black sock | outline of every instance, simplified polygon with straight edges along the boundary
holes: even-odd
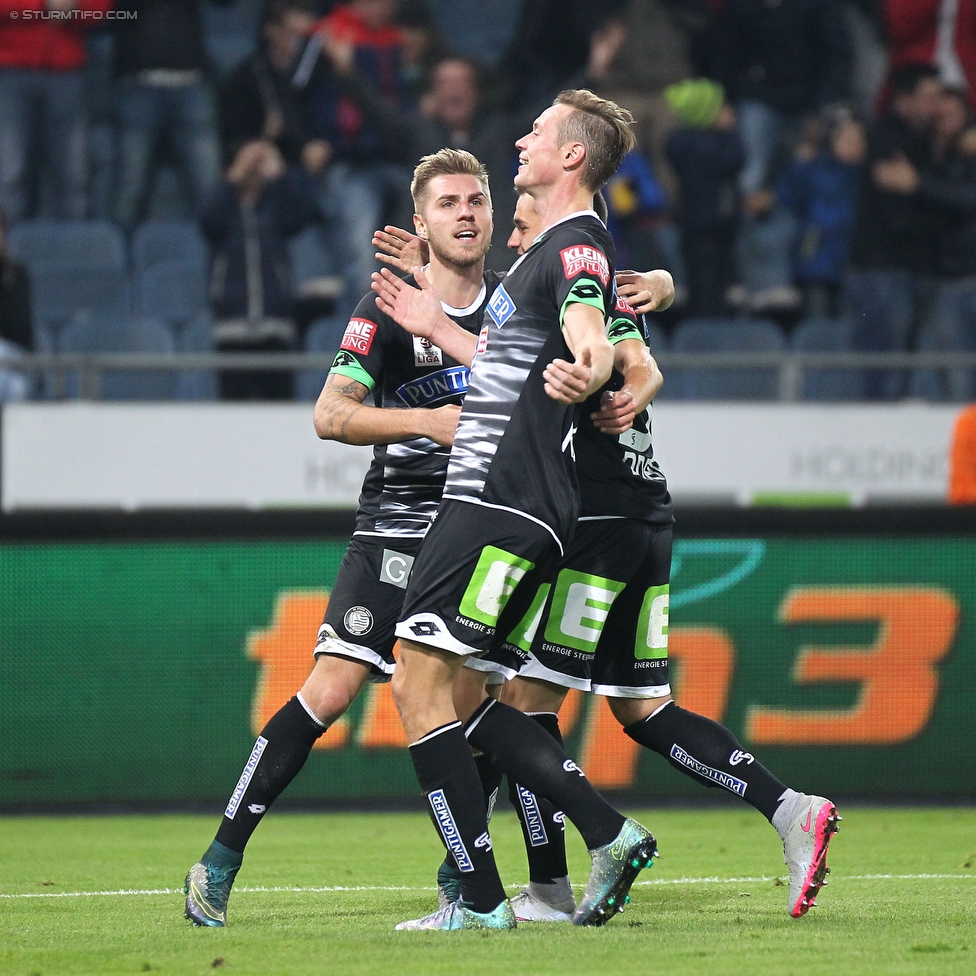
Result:
[[[591,785],[577,765],[567,757],[561,745],[530,717],[511,707],[489,698],[473,715],[466,727],[467,740],[476,748],[490,755],[505,773],[540,796],[547,798],[563,810],[580,832],[588,848],[593,849],[609,843],[619,834],[625,819],[611,807]]]
[[[495,865],[488,830],[483,794],[475,763],[461,728],[460,721],[436,729],[408,748],[420,785],[428,800],[431,815],[443,841],[461,872],[461,897],[466,906],[476,912],[486,913],[491,911],[507,898]]]
[[[491,757],[483,752],[473,757],[478,772],[485,804],[486,818],[489,823],[492,817],[504,774]]]
[[[485,805],[486,819],[489,825],[493,814],[503,775],[490,756],[480,752],[474,759],[481,783]],[[458,870],[452,854],[448,849],[445,856],[444,869],[448,878],[458,875]]]
[[[538,796],[509,777],[509,797],[516,811],[523,833],[529,867],[530,881],[543,884],[552,884],[555,880],[569,876],[566,858],[564,815],[550,801]],[[557,714],[552,712],[529,713],[530,718],[545,729],[561,746],[563,742],[559,727]]]
[[[672,766],[706,786],[723,788],[739,796],[755,807],[770,821],[777,808],[779,798],[787,788],[749,753],[742,750],[740,744],[728,729],[708,718],[685,710],[672,701],[647,718],[624,728],[625,733],[640,744],[664,756]]]
[[[326,731],[326,727],[314,720],[297,696],[290,699],[269,721],[258,738],[226,809],[215,839],[230,850],[243,853],[249,839],[266,812],[304,765],[316,740]]]

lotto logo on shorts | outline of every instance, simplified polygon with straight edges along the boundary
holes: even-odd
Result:
[[[461,837],[443,790],[436,790],[427,795],[437,825],[448,849],[454,857],[460,871],[468,873],[474,870],[473,864]]]
[[[609,264],[604,254],[596,248],[585,245],[578,245],[561,250],[560,254],[563,264],[565,277],[570,281],[583,272],[595,275],[600,279],[604,286],[608,285],[610,277]]]
[[[377,330],[377,325],[369,320],[353,318],[348,322],[339,348],[363,355],[368,354]]]

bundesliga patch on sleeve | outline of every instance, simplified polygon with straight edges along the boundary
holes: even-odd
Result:
[[[605,288],[608,284],[610,277],[609,265],[605,255],[598,248],[587,245],[577,245],[562,249],[560,253],[566,279],[571,280],[583,272],[594,275],[600,279]]]
[[[339,348],[363,355],[368,354],[378,327],[375,323],[364,319],[352,318],[347,325]]]

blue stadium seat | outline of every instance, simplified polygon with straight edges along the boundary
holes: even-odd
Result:
[[[297,292],[302,297],[321,297],[338,299],[343,289],[343,281],[335,269],[335,261],[325,241],[323,228],[319,225],[315,224],[306,228],[287,243],[292,265],[293,276]]]
[[[206,274],[199,265],[181,260],[164,260],[154,263],[137,274],[136,278],[138,307],[142,315],[163,320],[172,328],[177,336],[199,315],[208,309]],[[182,345],[177,338],[177,347],[181,349]]]
[[[124,270],[103,266],[74,263],[45,263],[36,265],[32,270],[32,307],[40,351],[59,352],[58,336],[68,321],[80,313],[126,315],[131,314],[131,301],[128,275]]]
[[[149,319],[134,319],[128,316],[97,314],[83,314],[75,317],[65,328],[62,338],[62,351],[68,353],[93,352],[122,352],[171,353],[175,351],[172,336],[164,323]],[[175,372],[167,370],[104,370],[100,376],[100,397],[106,400],[167,400],[172,397],[175,379]],[[69,377],[68,394],[77,396],[82,392],[79,376]]]
[[[671,345],[672,351],[687,353],[732,352],[777,352],[786,350],[786,342],[782,332],[775,323],[765,320],[742,320],[700,317],[686,319],[677,326]],[[679,379],[680,395],[684,399],[733,400],[766,400],[777,399],[779,395],[779,371],[775,368],[684,368]]]
[[[667,337],[664,331],[660,326],[653,322],[647,320],[646,325],[648,342],[651,353],[656,356],[659,352],[665,352],[668,348],[668,342]]]
[[[170,219],[147,221],[139,225],[133,233],[131,252],[133,271],[139,273],[160,261],[180,261],[194,265],[203,271],[207,263],[207,246],[195,222],[188,220]]]
[[[304,349],[309,352],[334,354],[338,349],[347,322],[345,317],[339,315],[315,320],[306,331],[304,342]],[[296,400],[314,401],[318,398],[328,374],[328,368],[297,371],[295,379]]]
[[[127,252],[125,238],[117,226],[107,221],[62,221],[39,219],[19,223],[10,230],[8,237],[12,255],[33,270],[42,265],[65,262],[124,271],[127,266]]]
[[[839,368],[809,368],[803,370],[800,392],[801,399],[816,401],[858,401],[864,398],[863,370]],[[847,319],[818,318],[806,319],[797,324],[792,334],[790,345],[792,350],[798,352],[838,352],[853,351],[851,322]]]

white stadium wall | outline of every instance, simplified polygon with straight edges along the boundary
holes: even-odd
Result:
[[[371,449],[320,441],[313,432],[311,404],[254,405],[204,404],[114,404],[73,402],[20,404],[4,407],[0,427],[0,501],[5,512],[39,509],[248,508],[354,508]],[[913,403],[875,406],[702,403],[664,403],[654,409],[655,450],[679,504],[817,500],[833,503],[936,502],[945,499],[950,438],[958,408]]]

